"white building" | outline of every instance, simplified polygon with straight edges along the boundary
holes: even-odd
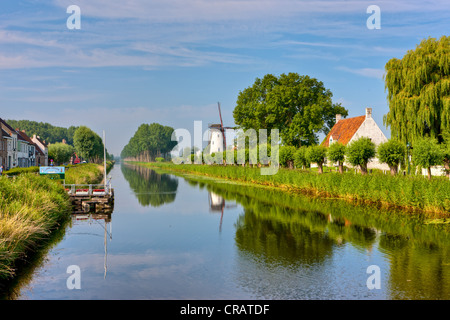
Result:
[[[221,129],[220,125],[214,125],[214,124],[209,126],[210,137],[209,138],[210,144],[209,142],[210,150],[210,154],[226,151],[226,147],[224,145],[224,140],[223,133]]]
[[[339,142],[346,145],[362,137],[369,137],[376,146],[388,140],[373,118],[372,115],[372,108],[365,108],[365,115],[351,118],[342,119],[340,114],[336,115],[336,122],[322,143],[326,147],[335,142]],[[375,156],[368,164],[368,169],[375,168],[385,170],[389,170],[388,164],[381,164]]]

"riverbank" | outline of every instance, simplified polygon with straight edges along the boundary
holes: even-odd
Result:
[[[40,248],[46,240],[50,238],[51,234],[69,219],[72,211],[72,207],[69,198],[60,181],[47,178],[32,172],[20,173],[12,179],[5,176],[0,177],[0,282],[10,279],[15,275],[17,263],[25,259]],[[84,164],[69,167],[66,173],[66,183],[84,184],[89,183],[99,183],[103,178],[103,166],[95,164]],[[107,171],[115,164],[112,162],[107,165]]]
[[[440,219],[445,218],[442,222],[446,223],[450,210],[450,183],[446,178],[436,177],[430,181],[421,176],[405,176],[399,175],[393,176],[381,174],[362,175],[351,172],[340,174],[336,172],[331,172],[320,174],[306,170],[280,168],[276,175],[261,175],[260,168],[235,166],[206,165],[161,163],[132,162],[136,164],[167,170],[214,177],[281,189],[291,192],[297,192],[327,198],[338,198],[357,203],[370,204],[381,206],[400,208],[406,212],[417,211],[423,212]]]

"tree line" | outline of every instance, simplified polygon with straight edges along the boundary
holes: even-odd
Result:
[[[28,120],[7,120],[8,124],[15,129],[18,128],[25,131],[28,136],[36,135],[38,136],[47,143],[51,144],[64,141],[65,140],[68,144],[73,145],[73,137],[75,132],[78,127],[76,126],[71,126],[68,128],[54,126],[48,123],[32,121]]]
[[[68,163],[72,157],[77,156],[89,162],[100,163],[104,160],[104,151],[102,138],[96,133],[86,126],[71,126],[68,128],[54,126],[48,123],[39,122],[27,120],[8,120],[8,123],[14,128],[25,131],[29,136],[36,135],[46,142],[48,146],[48,153],[49,159],[53,160],[55,164],[61,164]],[[106,152],[107,159],[113,159],[113,155]]]
[[[96,163],[102,163],[104,160],[104,146],[102,138],[96,133],[86,126],[79,126],[75,131],[73,137],[73,144],[64,143],[60,142],[49,144],[48,149],[49,155],[49,159],[53,159],[55,163],[61,164],[69,162],[71,157],[75,158],[75,155],[89,162]],[[111,160],[115,157],[106,151],[106,159]]]
[[[177,145],[178,141],[172,141],[172,135],[174,131],[173,127],[166,126],[156,123],[150,124],[141,124],[133,136],[125,146],[121,153],[121,158],[138,161],[154,161],[157,157],[161,157],[167,159],[170,157],[170,151]]]

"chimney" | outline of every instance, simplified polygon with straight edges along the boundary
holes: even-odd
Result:
[[[365,111],[366,109],[366,113],[365,116],[366,114],[366,119],[368,118],[372,118],[372,108],[366,108]]]
[[[341,121],[341,116],[342,118],[341,114],[336,114],[336,124],[340,119]]]

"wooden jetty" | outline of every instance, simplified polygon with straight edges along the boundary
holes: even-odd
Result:
[[[101,213],[112,213],[114,206],[114,190],[110,183],[104,184],[64,184],[65,189],[68,193],[73,206],[73,213],[86,213],[90,212]]]

